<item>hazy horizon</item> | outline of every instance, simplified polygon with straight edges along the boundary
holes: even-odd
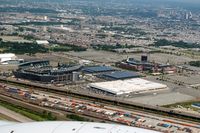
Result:
[[[85,1],[87,4],[87,2],[92,3],[96,3],[96,4],[101,6],[104,5],[109,5],[117,3],[119,4],[122,3],[122,6],[132,7],[130,6],[135,5],[148,5],[155,6],[159,7],[165,5],[163,6],[170,7],[175,7],[183,8],[195,11],[200,10],[199,6],[200,2],[200,0],[26,0],[27,1],[21,0],[0,0],[0,4],[6,3],[7,4],[15,4],[21,2],[23,3],[28,2],[41,2],[56,3],[69,4],[78,5],[80,1],[82,4]]]

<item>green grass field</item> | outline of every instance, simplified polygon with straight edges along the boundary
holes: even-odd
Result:
[[[33,111],[29,109],[28,109],[15,105],[5,102],[1,101],[0,104],[0,106],[2,106],[8,109],[18,113],[27,117],[33,120],[38,121],[54,120],[55,120],[57,119],[50,114],[52,113],[48,113],[46,112],[40,113]],[[1,119],[1,115],[0,117]]]

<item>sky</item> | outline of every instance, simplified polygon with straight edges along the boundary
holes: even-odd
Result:
[[[200,4],[200,0],[12,0],[15,1],[25,1],[23,2],[29,1],[30,3],[30,1],[34,2],[38,1],[36,2],[63,2],[61,3],[65,2],[68,3],[66,2],[75,1],[73,2],[78,1],[92,1],[99,2],[103,1],[105,2],[114,1],[112,2],[117,1],[118,3],[120,2],[124,3],[125,1],[126,3],[133,2],[131,3],[135,2],[140,3],[159,4],[169,4],[175,6],[185,6],[183,7],[190,6],[195,6],[195,7],[200,9],[200,6],[197,4]],[[8,1],[7,0],[0,0],[0,2],[1,4],[1,1],[4,2]]]
[[[140,0],[142,3],[142,1],[146,1],[151,2],[151,1],[162,2],[169,2],[174,3],[172,2],[177,3],[177,2],[182,3],[200,3],[200,0]],[[135,0],[133,0],[133,1],[134,1]]]

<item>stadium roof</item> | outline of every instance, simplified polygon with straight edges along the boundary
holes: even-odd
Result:
[[[158,83],[153,82],[139,78],[132,78],[134,79],[122,80],[109,81],[105,82],[93,83],[89,84],[89,88],[90,87],[100,90],[117,95],[125,94],[128,93],[135,92],[139,93],[146,92],[154,90],[166,89],[167,87],[166,85]]]
[[[19,67],[21,67],[33,65],[37,64],[40,65],[49,65],[49,60],[37,60],[35,61],[31,61],[25,62],[20,64]]]
[[[200,103],[193,103],[192,106],[198,108],[200,108]]]
[[[107,66],[94,66],[92,67],[85,67],[83,70],[83,71],[91,73],[97,73],[102,72],[115,71],[115,69],[111,67]]]
[[[139,77],[141,76],[137,73],[129,71],[114,71],[116,72],[106,73],[102,75],[102,76],[106,78],[112,79],[116,79],[116,80],[120,79],[124,79],[133,78]]]
[[[30,123],[17,123],[19,124],[14,123],[5,125],[5,123],[3,123],[2,127],[0,124],[0,129],[1,133],[158,133],[155,131],[153,131],[145,129],[127,126],[112,124],[99,123],[85,122],[34,122]]]

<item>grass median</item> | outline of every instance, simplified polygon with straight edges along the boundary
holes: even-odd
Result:
[[[29,118],[36,121],[43,121],[52,120],[56,120],[56,117],[53,117],[51,113],[49,112],[44,111],[43,113],[39,113],[23,107],[9,103],[8,102],[0,101],[0,106],[2,106],[8,109],[20,114]]]

